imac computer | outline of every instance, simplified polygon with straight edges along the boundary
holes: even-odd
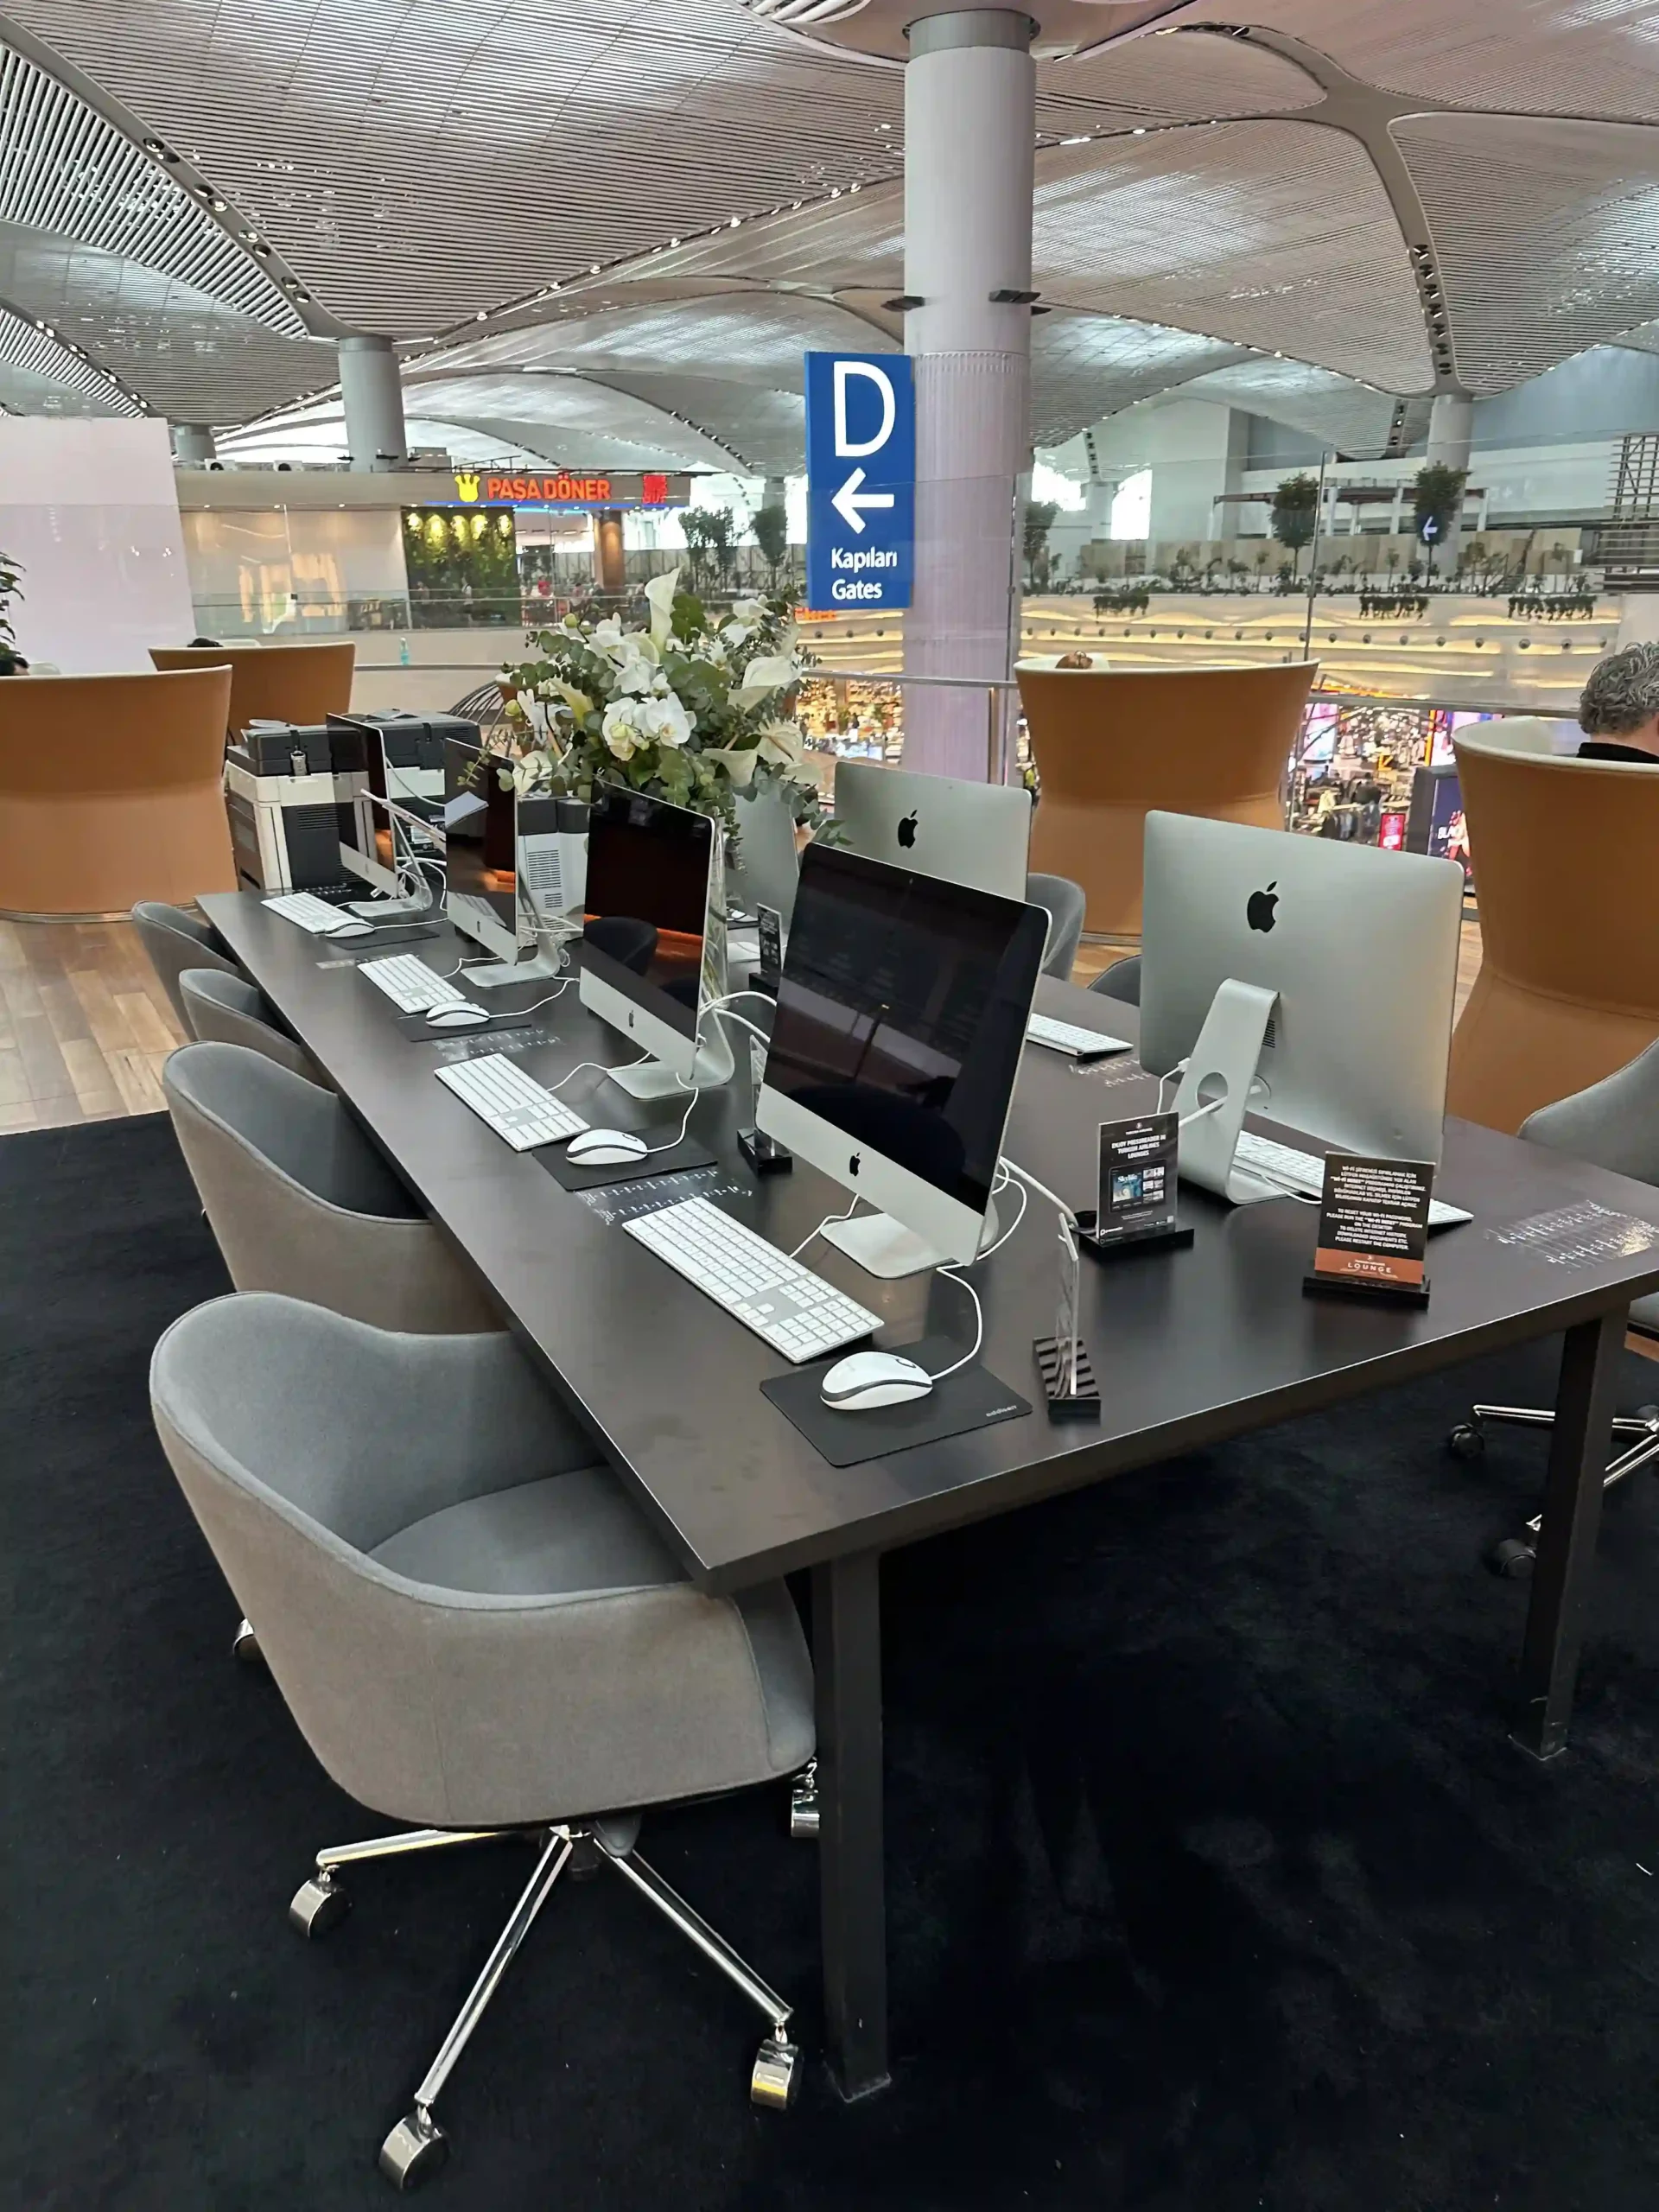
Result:
[[[805,849],[756,1117],[758,1128],[883,1212],[823,1226],[822,1234],[870,1272],[887,1278],[976,1256],[995,1232],[992,1193],[1047,934],[1047,915],[1039,907],[816,843]]]
[[[739,793],[736,798],[737,859],[727,881],[731,905],[753,912],[763,905],[779,912],[785,930],[791,920],[799,870],[795,821],[787,803],[765,791],[754,797]]]
[[[436,905],[439,879],[419,862],[438,858],[437,841],[423,836],[422,823],[441,824],[444,781],[444,741],[429,719],[410,715],[329,715],[327,723],[335,760],[359,759],[367,785],[340,837],[342,869],[384,896],[352,910],[369,918],[387,918],[385,899],[400,900],[410,916],[428,912]],[[448,716],[441,718],[462,741],[477,744],[477,726]]]
[[[1232,1164],[1245,1106],[1334,1150],[1440,1163],[1463,895],[1463,870],[1452,861],[1155,810],[1147,817],[1140,1048],[1142,1065],[1160,1076],[1187,1062],[1177,1107],[1183,1116],[1211,1109],[1182,1133],[1182,1173],[1239,1203],[1282,1193],[1251,1184]]]
[[[467,969],[467,985],[486,987],[559,973],[556,950],[550,957],[538,953],[539,929],[533,906],[521,893],[518,849],[519,835],[533,830],[532,812],[543,809],[550,819],[556,801],[522,801],[502,773],[512,764],[461,740],[446,741],[442,820],[445,845],[448,918],[457,931],[496,957],[496,966]]]
[[[878,763],[848,760],[836,765],[834,810],[848,849],[871,859],[947,880],[1007,899],[1023,902],[1027,894],[1032,798],[1023,787],[979,783],[887,767]]]
[[[702,1019],[708,1005],[725,993],[725,936],[720,825],[710,817],[641,793],[608,787],[595,795],[588,821],[580,990],[582,1003],[653,1057],[609,1072],[631,1096],[642,1099],[684,1095],[687,1087],[715,1087],[731,1079],[734,1063],[716,1020]]]

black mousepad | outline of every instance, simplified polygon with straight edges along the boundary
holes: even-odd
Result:
[[[487,1023],[476,1022],[462,1027],[435,1027],[428,1022],[424,1013],[397,1015],[397,1027],[404,1036],[420,1041],[453,1041],[458,1039],[474,1039],[505,1031],[531,1026],[536,1017],[530,1012],[505,1011],[493,1014]]]
[[[820,1395],[823,1377],[836,1360],[823,1360],[760,1384],[762,1392],[831,1466],[851,1466],[917,1446],[934,1443],[1033,1413],[1031,1404],[976,1359],[938,1384],[927,1396],[899,1405],[849,1414],[825,1406]],[[930,1336],[912,1345],[880,1347],[912,1359],[931,1372],[944,1369],[961,1357],[962,1345],[941,1336]]]
[[[714,1166],[717,1156],[698,1141],[688,1139],[643,1160],[620,1165],[582,1166],[569,1161],[562,1147],[538,1147],[533,1155],[565,1190],[577,1192]],[[635,1132],[650,1142],[661,1142],[666,1130]]]

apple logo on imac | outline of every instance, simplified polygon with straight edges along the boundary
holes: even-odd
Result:
[[[848,1172],[850,1176],[856,1178],[860,1171],[861,1161],[861,1154],[855,1153],[849,1158]]]
[[[1278,900],[1275,879],[1265,890],[1253,893],[1247,900],[1246,913],[1247,925],[1250,930],[1264,933],[1272,931],[1275,925],[1275,910]]]
[[[900,848],[907,850],[913,848],[917,834],[918,815],[914,810],[899,821],[896,830],[897,841]]]

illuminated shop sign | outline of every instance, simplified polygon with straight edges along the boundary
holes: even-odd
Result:
[[[662,473],[622,475],[581,473],[564,469],[538,473],[505,474],[483,471],[455,473],[454,479],[455,499],[461,504],[529,505],[583,508],[649,508],[685,505],[689,498],[688,480]]]

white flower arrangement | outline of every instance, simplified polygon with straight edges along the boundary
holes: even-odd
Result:
[[[588,799],[605,784],[645,791],[734,824],[734,796],[774,787],[798,822],[818,827],[823,817],[817,786],[805,764],[806,738],[792,711],[799,685],[813,664],[795,636],[785,601],[739,600],[723,621],[713,621],[696,598],[679,590],[677,570],[647,583],[648,627],[630,629],[616,616],[586,621],[571,614],[556,627],[530,635],[537,657],[504,668],[499,681],[516,745],[512,779],[522,792],[548,791]]]

